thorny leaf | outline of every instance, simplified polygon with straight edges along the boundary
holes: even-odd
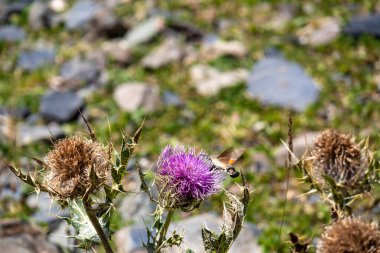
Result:
[[[87,214],[83,205],[82,201],[78,200],[70,200],[68,203],[68,209],[71,217],[66,217],[64,218],[68,224],[73,226],[76,231],[76,235],[73,237],[78,240],[79,244],[78,247],[87,249],[94,244],[100,243],[100,240]],[[104,213],[102,216],[98,217],[100,225],[105,232],[108,237],[111,233],[109,226],[110,225],[109,220],[110,208],[109,211]]]
[[[89,123],[80,110],[78,109],[79,112],[82,118],[85,123],[89,133],[92,140],[93,141],[97,141],[97,139],[94,131],[91,127]]]
[[[29,172],[26,174],[24,174],[18,169],[9,163],[7,161],[3,160],[4,164],[20,179],[24,182],[33,187],[36,191],[38,193],[41,191],[49,192],[49,189],[44,186],[38,182],[36,181],[35,176],[34,178],[30,172]]]
[[[226,194],[229,199],[228,208],[225,205],[224,212],[224,221],[221,234],[219,236],[214,232],[206,228],[202,228],[202,236],[206,252],[211,253],[224,253],[228,251],[239,234],[241,230],[247,210],[249,201],[249,193],[247,181],[242,173],[243,187],[243,196],[240,198],[234,194],[226,191]]]
[[[144,122],[143,122],[136,131],[132,137],[128,137],[123,133],[122,143],[120,153],[115,152],[115,162],[111,169],[111,174],[113,181],[112,187],[104,186],[107,200],[110,203],[120,192],[124,192],[122,185],[122,181],[126,173],[126,168],[141,135],[142,129]]]

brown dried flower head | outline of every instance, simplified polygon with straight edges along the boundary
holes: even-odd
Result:
[[[77,136],[73,136],[59,141],[54,145],[54,149],[49,152],[45,157],[45,161],[47,168],[47,172],[45,182],[46,186],[50,189],[52,194],[61,199],[70,198],[83,197],[87,192],[94,193],[108,180],[110,172],[107,150],[100,142],[93,141]],[[92,179],[90,174],[93,174]]]
[[[354,253],[380,253],[380,232],[377,225],[374,223],[367,223],[357,218],[347,218],[334,223],[330,226],[326,228],[325,232],[323,234],[321,239],[318,244],[317,253],[337,253],[341,252]]]
[[[311,150],[311,154],[310,158],[311,164],[309,173],[313,181],[325,189],[327,185],[326,185],[324,176],[327,176],[331,178],[339,185],[349,189],[354,189],[357,185],[363,181],[370,162],[370,156],[367,148],[361,148],[355,141],[354,137],[350,135],[340,133],[334,130],[327,130],[322,133],[315,141]]]

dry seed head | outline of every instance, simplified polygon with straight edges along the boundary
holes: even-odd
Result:
[[[66,138],[55,143],[54,148],[46,155],[45,160],[47,172],[45,180],[46,186],[50,189],[52,194],[61,199],[70,198],[83,197],[87,191],[91,191],[90,193],[96,192],[109,178],[109,174],[110,174],[107,150],[101,143],[96,142],[77,136]],[[93,179],[90,176],[91,171],[95,175]]]
[[[330,226],[326,228],[325,232],[323,234],[321,239],[318,244],[317,253],[336,253],[340,252],[355,253],[380,253],[380,232],[377,225],[374,223],[367,223],[357,218],[347,218],[334,223]]]
[[[367,149],[361,149],[352,136],[340,133],[334,130],[327,130],[322,133],[315,141],[312,149],[310,158],[311,162],[310,175],[314,181],[323,188],[327,187],[323,176],[328,176],[333,179],[336,183],[349,189],[354,189],[359,183],[363,181],[366,170],[367,171],[369,164],[369,154]]]

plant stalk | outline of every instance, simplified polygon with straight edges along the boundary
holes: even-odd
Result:
[[[157,243],[156,246],[156,251],[157,253],[161,253],[161,251],[163,247],[163,243],[166,236],[166,234],[168,230],[170,223],[174,213],[174,211],[173,209],[169,209],[168,213],[166,217],[165,222],[160,232],[159,238]]]
[[[102,244],[104,248],[106,253],[113,253],[110,243],[104,231],[101,226],[95,213],[92,208],[90,203],[87,202],[89,201],[83,201],[84,207],[87,214],[100,239]]]

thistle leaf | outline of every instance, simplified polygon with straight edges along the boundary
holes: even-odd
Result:
[[[239,234],[241,230],[247,210],[249,201],[249,193],[247,181],[242,173],[243,185],[243,196],[240,198],[234,194],[229,192],[225,192],[228,198],[229,198],[228,207],[224,206],[223,218],[224,222],[222,227],[222,231],[219,236],[214,232],[206,228],[202,228],[202,236],[204,245],[206,252],[211,253],[224,253],[228,251]]]
[[[66,222],[74,227],[76,231],[76,235],[74,237],[78,240],[79,244],[78,247],[88,249],[91,245],[100,243],[100,239],[87,214],[84,207],[82,202],[78,200],[69,200],[68,205],[70,216],[65,218]],[[103,230],[108,237],[111,233],[109,226],[109,216],[110,212],[108,211],[103,214],[102,216],[98,217],[99,222]]]

